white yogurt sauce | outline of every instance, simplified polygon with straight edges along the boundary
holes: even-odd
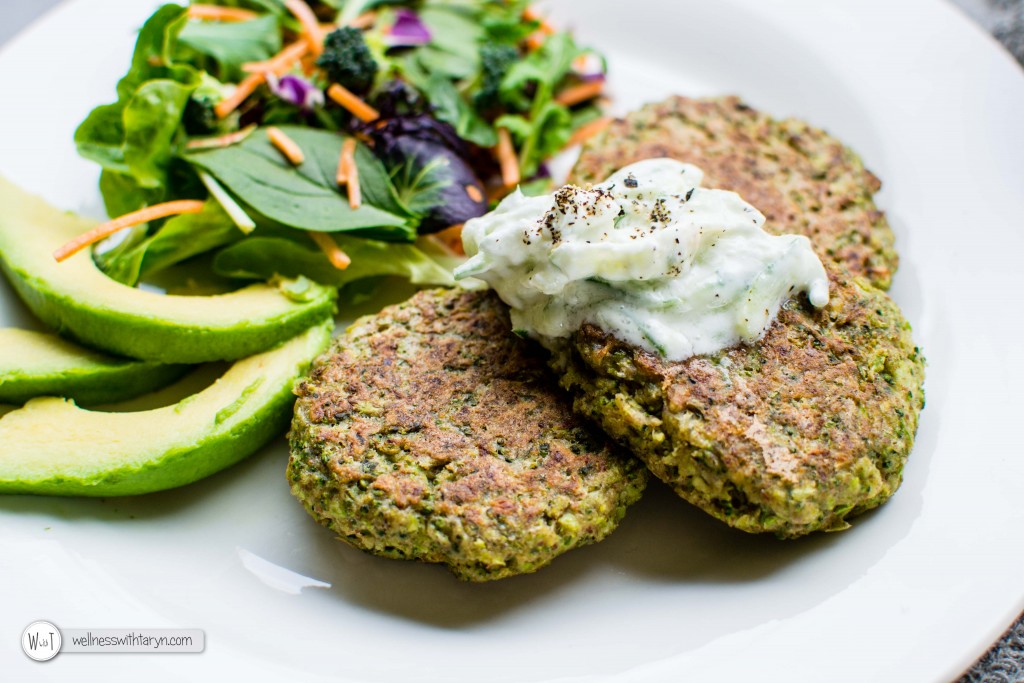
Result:
[[[783,302],[805,292],[815,308],[828,303],[828,278],[807,237],[793,235],[771,236],[762,229],[765,217],[733,192],[699,188],[704,174],[699,168],[670,159],[651,159],[627,166],[593,189],[566,186],[551,195],[528,197],[516,190],[489,214],[467,222],[461,235],[469,260],[455,272],[457,280],[473,276],[488,282],[511,308],[513,327],[548,344],[569,336],[587,322],[623,340],[676,361],[760,339],[775,318]]]

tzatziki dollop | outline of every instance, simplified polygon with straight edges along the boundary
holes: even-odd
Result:
[[[589,323],[622,340],[673,360],[682,360],[759,339],[775,319],[783,302],[805,292],[813,307],[827,305],[829,284],[824,267],[805,236],[790,235],[772,236],[763,230],[764,216],[734,192],[700,188],[704,173],[697,167],[670,159],[650,159],[627,166],[593,188],[566,186],[550,195],[528,197],[517,191],[505,198],[491,213],[467,222],[461,235],[469,260],[455,271],[456,279],[474,277],[486,281],[511,308],[513,328],[550,346]]]

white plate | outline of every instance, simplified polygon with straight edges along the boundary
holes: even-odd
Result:
[[[928,403],[903,488],[893,501],[843,533],[787,542],[737,533],[689,508],[657,485],[607,542],[571,553],[535,575],[484,585],[462,585],[438,567],[380,560],[348,548],[312,522],[286,491],[283,442],[235,468],[190,487],[140,498],[96,500],[0,497],[0,670],[8,680],[287,680],[436,681],[645,680],[927,681],[952,679],[989,645],[1024,605],[1024,507],[1020,503],[1024,469],[1019,436],[1021,364],[1020,281],[1024,208],[1024,76],[1005,53],[945,3],[925,0],[797,0],[631,1],[562,0],[555,12],[610,56],[620,109],[677,92],[692,94],[738,93],[770,113],[803,117],[849,141],[887,185],[880,199],[896,229],[903,259],[892,294],[904,308],[928,357]],[[4,106],[0,131],[0,172],[65,208],[99,214],[95,167],[76,158],[70,139],[75,125],[93,105],[109,100],[151,2],[80,0],[63,5],[0,54]],[[208,647],[201,655],[64,655],[38,665],[17,652],[21,629],[40,618],[68,628],[204,628]],[[0,291],[0,324],[25,323],[25,314],[7,289]]]

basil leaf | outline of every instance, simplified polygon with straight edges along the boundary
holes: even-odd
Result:
[[[254,133],[241,143],[233,146],[188,154],[186,160],[212,174],[237,198],[271,220],[292,228],[325,232],[368,230],[376,236],[412,240],[416,232],[406,215],[401,215],[399,204],[385,172],[370,162],[366,152],[356,153],[365,204],[358,209],[351,209],[346,195],[337,187],[336,172],[344,137],[334,133],[297,126],[282,126],[281,130],[294,140],[305,153],[306,159],[300,167],[293,167],[269,141],[263,129]],[[373,206],[371,200],[390,207],[394,212]]]
[[[274,276],[295,277],[302,275],[326,285],[339,286],[364,278],[383,275],[393,275],[409,278],[413,284],[451,285],[453,280],[450,272],[414,245],[389,243],[334,234],[339,246],[353,260],[347,269],[341,270],[334,267],[323,253],[310,242],[306,243],[279,237],[250,237],[222,250],[214,260],[214,271],[221,275],[234,278],[265,280]]]

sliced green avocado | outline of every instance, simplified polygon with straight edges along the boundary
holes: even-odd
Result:
[[[21,404],[32,398],[43,396],[57,396],[71,399],[80,405],[93,405],[123,401],[155,390],[179,378],[189,367],[185,365],[171,365],[110,356],[86,349],[52,334],[12,328],[0,328],[0,402]]]
[[[94,222],[58,210],[0,177],[0,265],[25,303],[48,326],[89,346],[126,356],[169,363],[193,363],[241,358],[268,349],[328,317],[333,310],[335,290],[304,280],[252,285],[228,294],[212,296],[171,296],[128,287],[109,278],[97,268],[87,250],[57,264],[52,254],[58,247],[91,228]]]
[[[134,413],[96,412],[82,409],[61,398],[37,398],[0,418],[0,493],[103,496],[143,494],[191,483],[244,459],[287,429],[294,400],[293,385],[330,341],[332,322],[315,326],[277,348],[237,362],[210,387],[171,406]]]

